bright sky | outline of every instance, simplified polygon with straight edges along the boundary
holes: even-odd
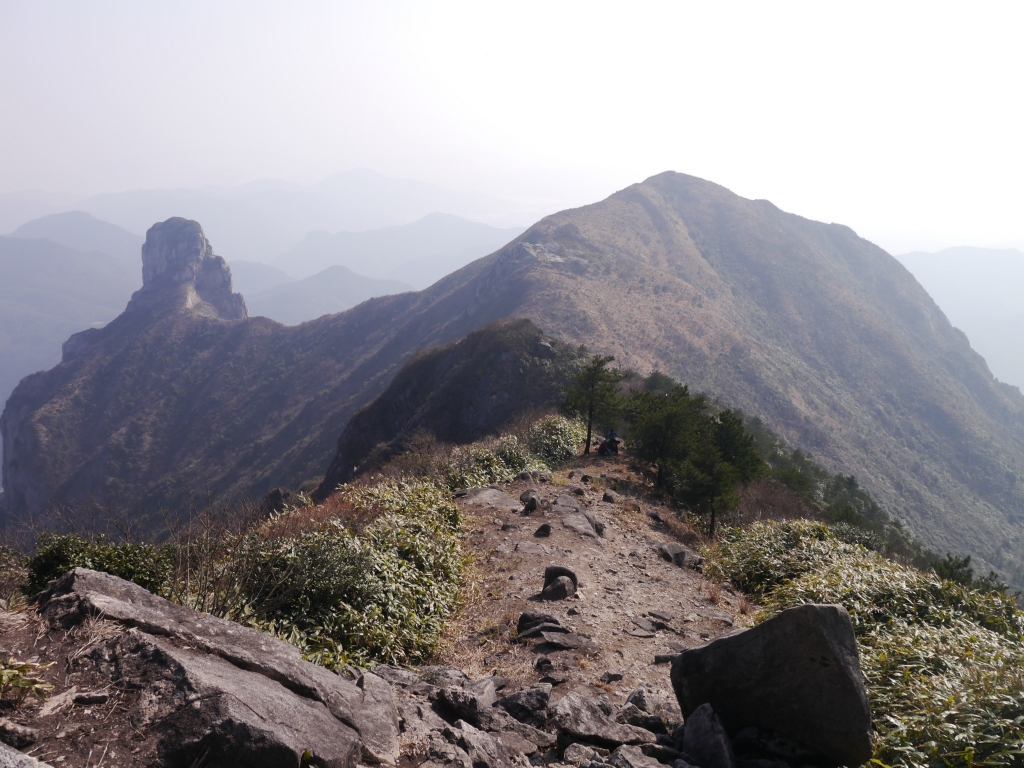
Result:
[[[1024,243],[1024,162],[1021,35],[1024,7],[1021,3],[571,2],[209,2],[62,2],[0,0],[0,193],[34,189],[82,195],[123,189],[234,184],[267,177],[307,183],[352,167],[368,167],[388,175],[524,199],[549,199],[561,207],[589,202],[669,168],[700,176],[814,219],[843,222],[892,250]]]

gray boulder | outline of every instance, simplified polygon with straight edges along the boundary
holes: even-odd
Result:
[[[687,716],[684,728],[683,751],[694,759],[701,768],[734,768],[735,758],[730,741],[718,717],[709,704],[703,704]]]
[[[521,636],[532,629],[543,625],[554,626],[560,626],[560,621],[555,616],[545,613],[537,611],[525,611],[519,617],[517,623],[517,636]]]
[[[437,702],[442,709],[442,715],[445,710],[452,715],[452,719],[460,719],[465,720],[478,727],[481,725],[481,719],[490,708],[494,700],[492,686],[490,702],[476,695],[472,692],[458,687],[448,687],[437,691]]]
[[[50,764],[42,762],[0,742],[0,768],[51,768]]]
[[[870,759],[872,753],[871,718],[852,623],[844,607],[829,605],[806,605],[792,608],[754,628],[715,640],[702,647],[682,652],[672,664],[671,681],[682,712],[687,719],[703,704],[710,704],[730,734],[752,725],[795,741],[827,761],[842,765],[860,765]]]
[[[552,689],[552,685],[547,683],[539,683],[523,689],[517,692],[496,700],[495,705],[503,709],[516,719],[523,722],[529,721],[536,715],[543,712],[547,707]]]
[[[483,678],[464,684],[464,689],[472,693],[477,699],[481,707],[485,706],[489,707],[493,705],[497,698],[495,680],[491,678]]]
[[[616,768],[663,768],[657,759],[645,755],[641,749],[636,746],[624,745],[619,747],[607,758],[607,762]]]
[[[524,506],[524,510],[528,513],[535,511],[540,508],[540,498],[538,492],[534,489],[529,489],[520,494],[520,501]]]
[[[241,670],[221,657],[177,646],[168,639],[129,629],[108,650],[117,671],[114,684],[138,686],[147,692],[128,715],[135,728],[144,728],[158,736],[157,753],[163,766],[189,766],[205,757],[211,764],[230,766],[265,765],[299,766],[304,752],[309,751],[326,767],[348,768],[362,757],[359,733],[336,718],[323,703],[304,697],[265,677]]]
[[[617,723],[605,714],[596,702],[575,692],[570,692],[555,704],[552,710],[552,716],[561,733],[575,740],[582,740],[609,747],[617,747],[623,744],[638,745],[656,742],[656,736],[652,733],[640,728]]]
[[[551,565],[545,568],[544,579],[544,586],[546,587],[559,577],[564,576],[569,578],[572,582],[574,592],[578,589],[579,581],[576,573],[567,567],[559,565]]]
[[[566,576],[559,576],[544,587],[541,594],[541,598],[545,600],[553,601],[565,599],[575,594],[576,590],[575,585],[571,579]]]
[[[688,565],[693,566],[703,561],[698,555],[677,542],[665,542],[658,545],[656,550],[663,559],[674,564],[679,567],[683,567]]]
[[[38,739],[39,733],[36,729],[25,726],[5,718],[0,718],[0,742],[15,748],[22,748],[27,747],[35,743]]]
[[[460,720],[451,728],[444,730],[444,737],[463,750],[469,757],[473,768],[507,768],[513,764],[521,762],[501,741],[465,722]]]
[[[592,521],[586,515],[579,513],[573,512],[563,516],[562,521],[563,526],[583,536],[593,538],[598,538],[598,533]]]
[[[258,631],[170,603],[129,582],[80,567],[51,583],[37,598],[42,615],[54,625],[69,627],[90,616],[98,616],[135,629],[123,636],[112,650],[120,679],[165,691],[165,697],[144,698],[153,703],[153,711],[138,715],[161,735],[161,748],[171,763],[196,758],[209,748],[212,761],[228,765],[244,756],[255,765],[272,758],[285,766],[295,756],[295,766],[306,749],[317,755],[325,765],[349,765],[351,761],[392,762],[398,759],[399,721],[391,687],[382,678],[366,673],[353,683],[330,671],[303,660],[297,648]],[[177,702],[177,708],[168,709],[163,702]]]
[[[579,503],[577,499],[570,495],[563,494],[557,497],[554,503],[554,507],[561,507],[562,511],[569,510],[579,511]]]

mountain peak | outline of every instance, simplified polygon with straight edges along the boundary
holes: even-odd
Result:
[[[243,297],[232,290],[231,272],[225,260],[215,254],[199,223],[179,217],[174,217],[149,228],[142,250],[143,274],[143,288],[132,297],[129,308],[162,306],[168,303],[177,311],[184,310],[221,319],[241,319],[249,317]]]

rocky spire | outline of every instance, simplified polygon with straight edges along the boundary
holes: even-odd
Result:
[[[128,309],[168,307],[178,311],[189,311],[206,316],[229,320],[249,317],[242,294],[233,293],[230,269],[222,257],[216,256],[199,223],[179,217],[175,217],[151,226],[142,247],[143,286],[132,298]]]

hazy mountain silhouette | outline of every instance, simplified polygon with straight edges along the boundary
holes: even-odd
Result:
[[[935,300],[954,326],[965,332],[973,348],[984,357],[994,375],[1002,381],[1024,388],[1024,298],[1024,253],[1014,249],[992,249],[969,247],[955,247],[934,253],[912,252],[896,257],[909,269]]]
[[[79,251],[47,240],[0,237],[0,403],[4,402],[21,379],[31,373],[48,369],[60,362],[62,344],[73,332],[107,323],[119,314],[140,281],[117,259],[104,253]]]
[[[82,251],[100,251],[116,258],[132,270],[139,271],[141,267],[139,252],[143,242],[142,237],[82,211],[51,214],[24,224],[11,233],[11,237],[32,238],[43,238]]]
[[[400,293],[413,290],[408,284],[393,280],[380,280],[359,275],[342,266],[332,266],[308,278],[273,286],[246,296],[246,301],[250,316],[263,316],[288,325],[294,325],[326,315],[341,312],[374,297]]]
[[[333,234],[323,231],[310,232],[295,247],[274,260],[274,265],[298,277],[310,276],[332,265],[341,265],[369,277],[399,279],[418,288],[423,288],[479,257],[492,252],[522,233],[522,228],[500,229],[452,215],[433,213],[410,224],[364,232],[340,232]]]
[[[261,263],[240,260],[229,262],[235,289],[246,297],[267,289],[293,282],[294,277],[271,265]]]
[[[91,498],[139,513],[181,503],[190,489],[220,498],[318,479],[351,415],[380,392],[414,351],[457,339],[495,319],[523,316],[569,344],[584,343],[641,372],[657,368],[756,416],[795,446],[808,450],[828,469],[852,475],[934,550],[972,553],[979,567],[996,567],[1018,584],[1024,580],[1021,538],[1024,528],[1024,396],[999,382],[905,267],[845,226],[810,221],[693,177],[667,172],[620,191],[602,202],[548,216],[509,244],[422,291],[372,299],[346,312],[288,328],[260,318],[225,321],[184,311],[121,318],[90,337],[90,345],[52,370],[23,380],[8,402],[0,426],[15,455],[3,458],[6,495],[16,514],[38,510],[43,502],[77,503]]]
[[[391,179],[371,171],[359,169],[337,174],[307,187],[268,179],[234,187],[219,188],[156,190],[136,190],[92,196],[76,203],[73,207],[132,232],[145,232],[152,223],[177,215],[200,221],[226,259],[268,262],[287,251],[311,231],[361,231],[409,223],[437,211],[508,226],[529,219],[521,205],[493,196],[451,191],[437,186],[408,180]],[[20,223],[50,210],[28,201],[13,199],[0,204],[0,215],[8,208],[8,220]],[[22,209],[27,217],[18,221],[15,214]]]

